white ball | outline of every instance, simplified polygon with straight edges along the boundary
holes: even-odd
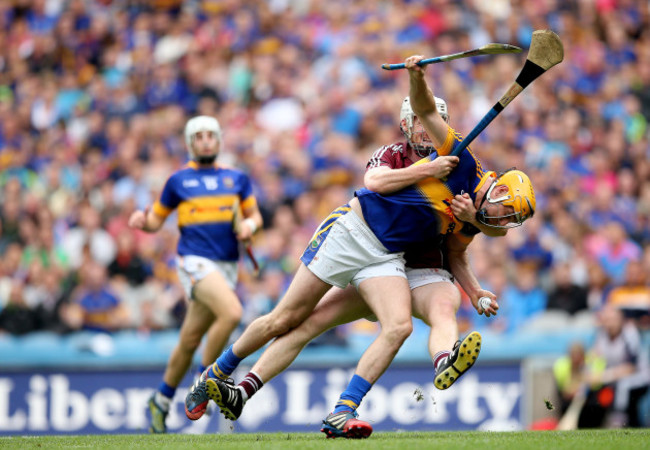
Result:
[[[488,297],[481,297],[478,302],[479,307],[485,310],[491,306],[491,299]]]

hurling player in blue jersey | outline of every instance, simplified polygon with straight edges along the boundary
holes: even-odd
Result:
[[[273,338],[301,325],[331,285],[343,288],[352,284],[382,325],[379,335],[362,356],[348,391],[349,395],[324,422],[324,430],[329,436],[366,437],[373,431],[370,425],[357,419],[355,409],[372,385],[385,370],[412,329],[410,291],[405,272],[403,254],[414,247],[428,245],[433,240],[447,237],[451,251],[464,248],[479,229],[458,219],[454,213],[467,214],[470,202],[478,212],[467,220],[497,235],[503,234],[503,229],[519,225],[534,213],[534,195],[529,180],[522,172],[504,182],[492,172],[485,173],[470,150],[463,152],[459,158],[444,157],[462,140],[438,114],[432,94],[421,76],[413,78],[425,89],[421,92],[411,85],[411,93],[427,96],[415,102],[422,114],[422,123],[437,149],[438,158],[423,158],[407,170],[419,176],[394,192],[382,194],[366,189],[359,190],[349,204],[336,209],[321,225],[301,258],[303,262],[286,294],[273,312],[254,321],[239,339],[209,369],[205,387],[208,396],[216,401],[227,418],[235,419],[240,415],[244,402],[267,381],[253,369],[237,387],[221,380],[235,369],[241,360]],[[485,312],[493,315],[498,307],[494,300]],[[261,373],[266,369],[256,363],[256,367]],[[406,174],[395,171],[398,178]],[[277,342],[291,335],[292,331]]]
[[[128,223],[131,227],[150,232],[159,230],[170,213],[177,209],[180,234],[178,245],[178,275],[190,302],[180,331],[179,340],[170,357],[159,389],[153,394],[148,403],[152,418],[150,432],[166,433],[165,421],[175,391],[191,364],[193,356],[203,337],[207,333],[206,345],[202,357],[201,373],[222,351],[232,332],[240,323],[242,307],[234,291],[237,279],[237,263],[239,256],[239,241],[248,240],[262,225],[262,218],[253,194],[249,177],[239,170],[220,166],[215,162],[222,145],[221,129],[217,119],[207,116],[197,116],[187,122],[184,134],[190,160],[186,167],[176,172],[167,180],[160,197],[149,211],[134,211]],[[235,234],[232,224],[234,206],[237,201],[241,206],[244,218],[239,234]],[[194,414],[202,415],[207,406],[206,402],[185,413],[190,416]]]

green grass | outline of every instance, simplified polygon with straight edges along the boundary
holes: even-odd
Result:
[[[173,434],[165,435],[108,435],[76,436],[0,437],[0,448],[66,448],[114,449],[118,448],[147,449],[245,449],[317,449],[347,448],[362,449],[386,449],[405,450],[438,448],[447,450],[528,449],[564,449],[615,450],[647,448],[650,438],[650,430],[586,430],[557,432],[550,431],[502,432],[376,432],[367,440],[326,439],[321,433],[269,433],[190,435]]]

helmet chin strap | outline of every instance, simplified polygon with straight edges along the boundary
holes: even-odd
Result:
[[[486,213],[487,215],[487,210],[484,208],[482,208],[483,204],[484,203],[486,199],[487,193],[485,193],[475,215],[477,222],[484,224],[486,224],[485,218],[484,220]]]
[[[494,185],[495,185],[498,178],[496,178],[492,183],[492,184],[485,192],[477,210],[475,217],[478,222],[483,224],[487,226],[493,226],[488,224],[485,218],[487,212],[486,208],[483,208],[483,205],[487,199],[489,193]]]

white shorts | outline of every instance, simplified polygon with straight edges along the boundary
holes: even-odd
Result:
[[[234,290],[236,286],[237,278],[237,262],[213,260],[204,257],[193,255],[177,256],[177,270],[178,276],[188,299],[193,299],[192,293],[194,285],[212,272],[217,271],[224,277],[229,287]]]
[[[440,282],[446,282],[453,283],[455,278],[447,271],[443,269],[425,268],[417,268],[417,269],[406,267],[406,273],[411,291],[412,290],[429,284]]]
[[[419,287],[439,282],[446,282],[453,283],[454,281],[453,276],[447,271],[443,269],[423,268],[414,269],[406,267],[406,273],[410,289],[413,290]],[[373,322],[377,321],[377,316],[373,314],[366,317],[366,319]]]
[[[336,210],[322,222],[307,248],[300,259],[310,271],[320,279],[329,284],[342,288],[351,283],[356,286],[364,280],[369,278],[389,276],[397,276],[406,278],[403,253],[390,253],[376,237],[364,222],[350,208],[348,204]]]

